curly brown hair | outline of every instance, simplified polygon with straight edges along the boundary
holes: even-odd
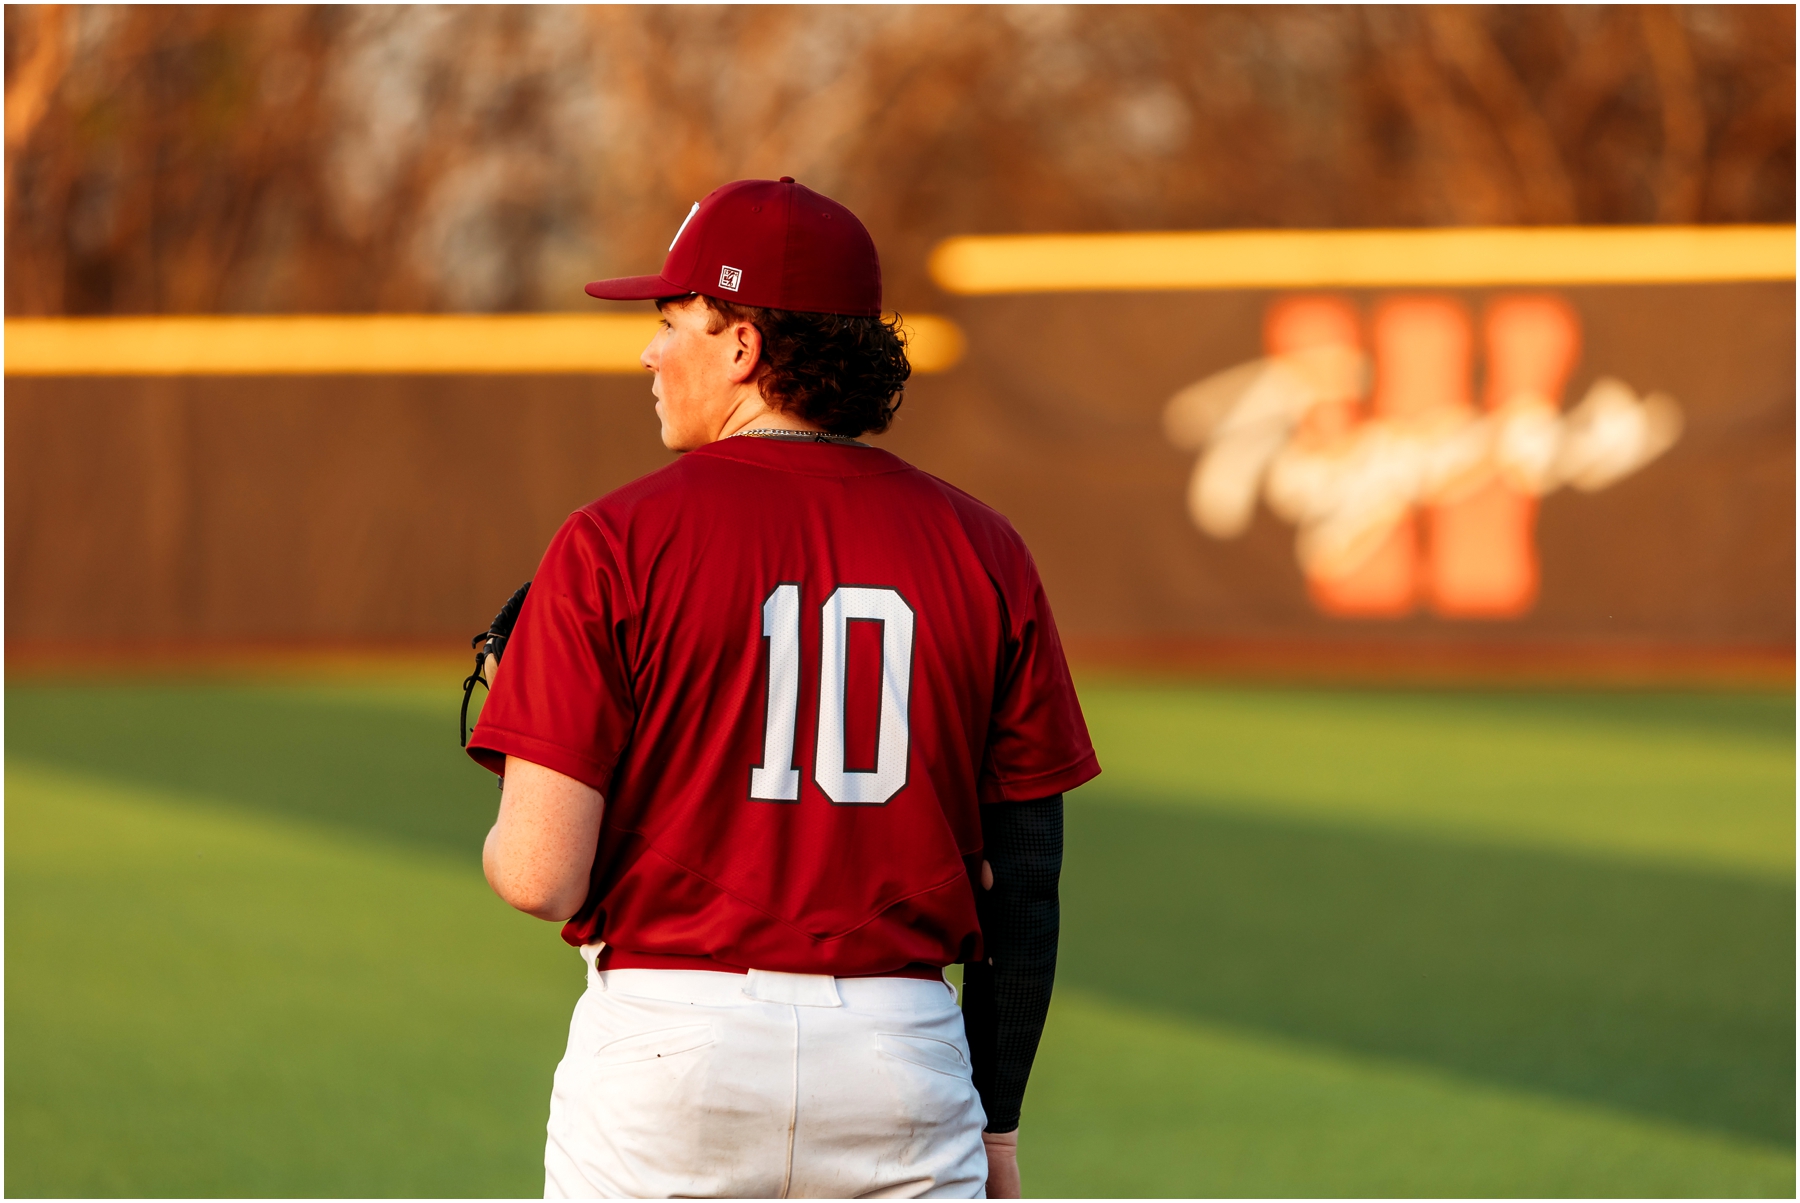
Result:
[[[757,382],[762,395],[771,406],[809,422],[829,433],[852,437],[886,431],[903,399],[904,387],[911,373],[899,314],[869,317],[804,312],[746,306],[700,294],[709,310],[708,331],[716,334],[732,321],[747,321],[761,333],[763,370]]]

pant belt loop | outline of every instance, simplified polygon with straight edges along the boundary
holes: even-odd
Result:
[[[606,992],[607,986],[604,973],[597,968],[596,961],[599,954],[605,946],[603,942],[581,946],[579,952],[587,968],[590,987],[600,992]]]

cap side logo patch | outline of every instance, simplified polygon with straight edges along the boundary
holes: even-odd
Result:
[[[719,287],[726,290],[735,292],[739,290],[742,273],[740,269],[728,266],[722,266],[720,272]]]

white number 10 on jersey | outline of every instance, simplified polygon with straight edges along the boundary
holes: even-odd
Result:
[[[833,803],[878,805],[888,802],[907,782],[909,750],[909,698],[914,637],[914,612],[897,590],[887,587],[839,586],[823,604],[817,740],[814,761],[814,780]],[[762,630],[769,648],[768,702],[761,764],[751,769],[750,797],[761,800],[797,801],[801,774],[793,766],[801,678],[800,635],[800,586],[790,583],[777,586],[762,605]],[[849,622],[868,619],[883,624],[877,754],[873,771],[845,770],[845,717]]]

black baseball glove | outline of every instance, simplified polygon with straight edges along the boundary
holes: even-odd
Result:
[[[512,595],[492,621],[487,630],[474,636],[470,644],[475,650],[475,669],[463,682],[463,695],[460,729],[460,745],[466,748],[468,736],[467,714],[475,686],[479,684],[486,688],[492,685],[485,674],[487,656],[492,656],[497,664],[501,659],[505,645],[513,630],[530,586],[529,580]]]

